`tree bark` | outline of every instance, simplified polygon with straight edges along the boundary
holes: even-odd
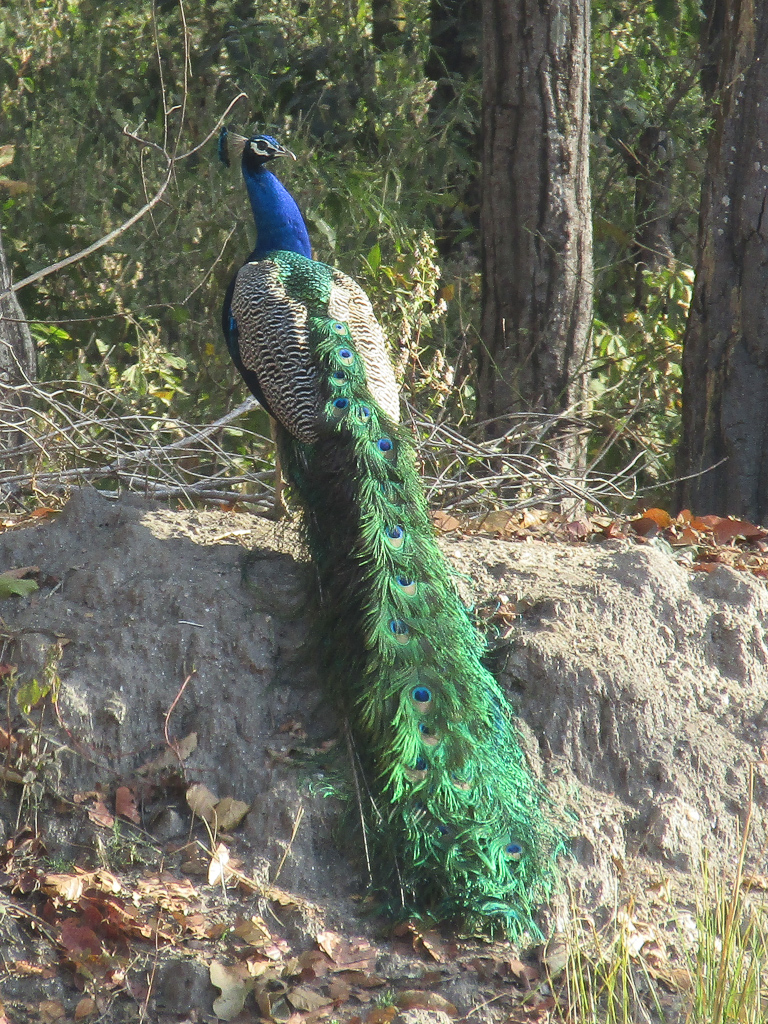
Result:
[[[483,119],[484,141],[481,213],[482,239],[483,305],[478,381],[478,419],[489,422],[487,436],[500,436],[509,427],[508,415],[525,411],[563,412],[584,399],[592,308],[591,212],[588,172],[589,126],[589,0],[483,0]]]
[[[635,230],[633,252],[635,268],[635,285],[634,308],[641,310],[645,309],[647,300],[645,278],[645,271],[657,272],[672,265],[673,255],[671,238],[672,192],[671,188],[674,153],[673,140],[666,130],[657,126],[647,126],[641,134],[635,148],[624,150],[624,159],[629,175],[635,178]]]
[[[21,433],[14,427],[21,421],[21,415],[17,410],[19,403],[18,398],[10,389],[28,380],[36,380],[36,353],[35,346],[22,310],[14,292],[10,291],[12,281],[0,234],[0,452],[8,453],[22,441]]]
[[[475,170],[481,163],[481,139],[478,127],[480,116],[480,98],[475,86],[479,82],[481,71],[481,0],[430,0],[430,48],[425,67],[425,75],[436,83],[429,104],[430,123],[444,132],[452,144],[462,152],[466,160],[448,176],[447,183],[454,202],[450,209],[445,202],[435,211],[435,225],[439,252],[444,259],[456,255],[461,245],[468,243],[473,258],[479,256],[480,220],[480,194],[479,177]]]
[[[768,8],[751,0],[724,0],[723,23],[726,27],[721,39],[714,128],[710,140],[700,216],[696,281],[683,352],[683,436],[677,466],[679,476],[704,473],[681,483],[680,500],[698,513],[733,514],[761,522],[768,521],[768,238],[768,101]]]

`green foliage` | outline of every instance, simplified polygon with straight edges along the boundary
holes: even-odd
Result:
[[[0,576],[0,599],[6,598],[12,596],[27,596],[34,591],[38,589],[38,584],[33,580],[20,579],[12,574],[3,572]]]
[[[479,78],[450,79],[447,102],[432,103],[434,83],[423,73],[429,50],[428,4],[404,0],[402,37],[384,53],[373,47],[371,7],[353,0],[271,0],[259,5],[230,0],[197,5],[129,0],[119,5],[56,0],[6,6],[0,18],[0,109],[8,136],[0,139],[0,218],[15,279],[23,278],[112,231],[154,194],[165,174],[165,160],[152,146],[182,153],[203,140],[231,100],[244,93],[228,119],[238,130],[271,130],[299,155],[296,165],[280,168],[307,217],[317,256],[362,280],[393,339],[407,396],[429,416],[462,422],[474,414],[474,352],[479,340],[480,302],[478,243],[468,183],[477,175]],[[20,292],[37,341],[41,378],[84,380],[110,389],[123,410],[194,421],[214,420],[242,400],[243,388],[220,339],[219,308],[228,279],[254,243],[250,212],[237,168],[223,169],[212,145],[177,163],[162,202],[108,247]],[[605,425],[592,442],[592,455],[600,452],[641,396],[652,404],[630,420],[637,433],[612,449],[614,465],[649,443],[657,466],[644,481],[653,485],[667,476],[680,408],[677,396],[682,321],[663,311],[671,283],[649,280],[646,305],[636,311],[634,278],[635,184],[626,163],[644,129],[661,125],[675,141],[671,216],[674,257],[671,279],[682,281],[693,262],[703,138],[707,130],[697,73],[699,14],[695,0],[598,0],[593,6],[593,187],[595,218],[597,358],[593,374],[595,408]],[[255,454],[250,442],[229,431],[223,443],[245,461]],[[266,435],[266,416],[256,410],[244,426]],[[124,134],[125,127],[149,142],[144,147]]]
[[[605,428],[591,439],[591,455],[613,446],[605,468],[618,469],[646,450],[649,455],[641,482],[654,488],[673,475],[674,448],[679,436],[682,343],[691,292],[700,186],[704,167],[704,142],[708,128],[698,75],[700,12],[695,0],[670,0],[636,3],[631,0],[598,0],[592,7],[592,162],[595,281],[595,361],[591,380],[596,413],[605,420]],[[636,206],[636,186],[632,165],[644,130],[655,127],[666,131],[670,140],[669,217],[672,251],[669,270],[643,276],[642,299],[638,304],[635,242],[642,213]],[[624,425],[628,431],[615,443],[616,430]]]
[[[404,46],[382,55],[372,50],[368,8],[325,0],[312,0],[301,10],[280,0],[264,5],[217,2],[189,7],[183,21],[177,4],[133,1],[118,5],[57,3],[19,6],[1,16],[0,37],[7,55],[0,76],[0,109],[14,133],[13,170],[28,190],[6,200],[3,216],[6,243],[17,280],[94,241],[132,214],[159,185],[165,168],[157,154],[123,135],[126,126],[162,148],[180,131],[182,151],[203,138],[238,91],[247,94],[231,116],[243,129],[270,128],[287,141],[301,157],[288,182],[306,213],[318,257],[359,275],[361,253],[380,248],[382,285],[392,290],[383,267],[411,269],[430,248],[427,208],[432,198],[424,189],[426,112],[431,85],[420,72],[426,52],[425,10],[414,2],[406,6]],[[241,399],[242,388],[220,340],[219,307],[228,278],[253,246],[251,218],[239,172],[229,173],[218,164],[214,145],[178,165],[163,203],[106,249],[20,293],[35,328],[42,378],[92,380],[111,389],[142,411],[212,420]],[[405,285],[399,329],[422,330],[416,283]],[[189,34],[188,89],[184,117],[184,24]]]
[[[689,268],[679,267],[674,271],[668,270],[646,275],[648,300],[645,310],[627,310],[621,330],[615,330],[597,319],[594,326],[594,361],[592,390],[599,423],[604,418],[604,433],[596,431],[592,439],[593,453],[604,452],[601,464],[605,471],[615,471],[642,455],[645,459],[645,481],[648,486],[660,485],[671,476],[671,458],[681,427],[682,342],[692,295],[693,273]]]
[[[25,715],[29,715],[32,709],[50,693],[51,687],[49,684],[41,684],[34,678],[19,687],[16,693],[16,701],[20,709]]]

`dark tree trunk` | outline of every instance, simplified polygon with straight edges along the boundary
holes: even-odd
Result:
[[[459,244],[468,242],[472,258],[476,258],[479,252],[480,219],[479,200],[479,178],[475,170],[481,161],[481,139],[478,125],[480,118],[479,94],[476,88],[481,75],[481,0],[430,0],[430,50],[425,66],[425,75],[436,83],[429,105],[429,118],[433,126],[446,133],[467,159],[462,167],[449,174],[448,182],[454,202],[451,208],[442,204],[436,216],[437,244],[442,258],[452,257]]]
[[[724,0],[721,23],[728,27],[720,42],[714,129],[711,136],[701,206],[696,280],[683,353],[683,436],[678,458],[678,475],[705,474],[681,483],[680,501],[699,513],[730,513],[761,522],[768,521],[768,232],[767,192],[768,164],[768,7],[735,0]]]
[[[383,52],[395,50],[403,45],[404,39],[405,18],[400,0],[372,0],[373,43],[376,50]]]
[[[478,419],[490,421],[488,436],[499,436],[508,428],[508,414],[532,410],[561,413],[583,400],[592,308],[591,212],[588,172],[589,124],[589,0],[483,0],[483,46],[484,68],[483,111],[484,146],[481,213],[482,235],[483,307],[478,386]]]
[[[635,288],[634,305],[636,309],[644,309],[646,304],[646,291],[644,275],[645,271],[659,271],[671,265],[673,258],[671,238],[671,187],[674,152],[673,141],[665,129],[650,125],[642,133],[634,149],[625,151],[624,157],[628,172],[635,180],[635,234],[633,254],[635,266]]]
[[[21,422],[22,414],[17,410],[21,403],[12,389],[28,380],[36,379],[36,350],[25,318],[15,294],[10,290],[12,282],[0,235],[0,451],[5,459],[8,453],[22,441],[22,434],[14,427]]]

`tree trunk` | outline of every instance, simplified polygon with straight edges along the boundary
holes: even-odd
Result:
[[[673,255],[671,236],[671,190],[674,150],[673,140],[666,130],[657,126],[649,126],[642,132],[634,149],[625,149],[624,158],[628,172],[635,180],[635,229],[633,253],[635,268],[635,285],[634,308],[645,310],[647,300],[645,278],[645,271],[657,272],[672,265]]]
[[[483,0],[483,118],[484,140],[481,218],[482,234],[483,306],[478,382],[478,419],[489,422],[487,436],[499,436],[509,428],[508,414],[532,410],[561,413],[583,400],[592,308],[591,212],[588,172],[589,124],[589,0]]]
[[[745,0],[725,0],[723,24],[727,26],[721,41],[714,129],[710,141],[700,215],[697,274],[683,352],[683,436],[677,464],[678,475],[705,474],[682,482],[679,498],[697,513],[735,514],[760,522],[768,522],[768,274],[768,217],[766,213],[766,187],[768,176],[768,7]]]
[[[430,0],[430,48],[425,67],[425,75],[436,82],[429,104],[430,123],[444,132],[452,144],[461,150],[466,160],[449,174],[447,181],[454,205],[440,204],[435,216],[438,251],[444,259],[455,255],[460,245],[469,241],[472,257],[479,255],[480,220],[479,179],[473,167],[479,167],[481,158],[481,140],[478,125],[480,118],[479,96],[475,86],[479,81],[481,70],[481,0]]]
[[[15,294],[10,290],[12,282],[0,235],[0,452],[5,453],[3,457],[21,442],[22,436],[15,426],[21,422],[22,414],[17,410],[20,403],[17,395],[10,389],[36,377],[36,350],[25,317]]]

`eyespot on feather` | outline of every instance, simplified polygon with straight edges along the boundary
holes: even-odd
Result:
[[[390,547],[396,550],[401,549],[405,542],[405,531],[403,527],[399,525],[391,526],[384,530],[385,539]]]
[[[375,445],[379,453],[385,458],[389,460],[394,460],[396,457],[396,452],[394,442],[388,437],[385,436],[378,439],[375,443]]]
[[[505,853],[509,861],[516,862],[522,858],[524,850],[521,844],[513,841],[507,844],[505,848]]]
[[[343,334],[347,332],[347,326],[345,323],[338,321],[331,321],[330,327],[334,332],[339,334]]]
[[[362,405],[358,407],[357,414],[359,419],[363,422],[367,421],[371,418],[372,412],[368,406]]]
[[[329,378],[332,384],[337,385],[337,386],[342,384],[347,381],[347,376],[343,371],[335,370],[330,373]]]
[[[395,640],[402,645],[408,644],[411,638],[409,629],[406,623],[398,619],[392,619],[389,624],[389,628]]]
[[[423,743],[429,746],[437,746],[440,742],[440,738],[431,731],[424,723],[420,723],[419,727],[419,731],[421,735],[421,739]]]
[[[341,418],[347,413],[350,403],[349,399],[344,397],[340,397],[333,400],[332,405],[333,410],[332,415],[336,418]]]
[[[395,579],[396,584],[403,593],[410,597],[415,596],[417,589],[417,583],[413,580],[404,576],[397,576]]]
[[[428,761],[422,756],[418,756],[412,768],[405,768],[405,774],[411,781],[416,782],[424,780],[427,776],[428,772]],[[416,809],[416,817],[419,818],[424,814],[425,808],[420,804]]]
[[[411,695],[412,699],[418,710],[425,710],[428,706],[432,699],[431,691],[425,687],[417,687],[412,690]]]
[[[345,365],[351,365],[355,360],[354,352],[348,348],[343,347],[336,350],[337,359]]]

